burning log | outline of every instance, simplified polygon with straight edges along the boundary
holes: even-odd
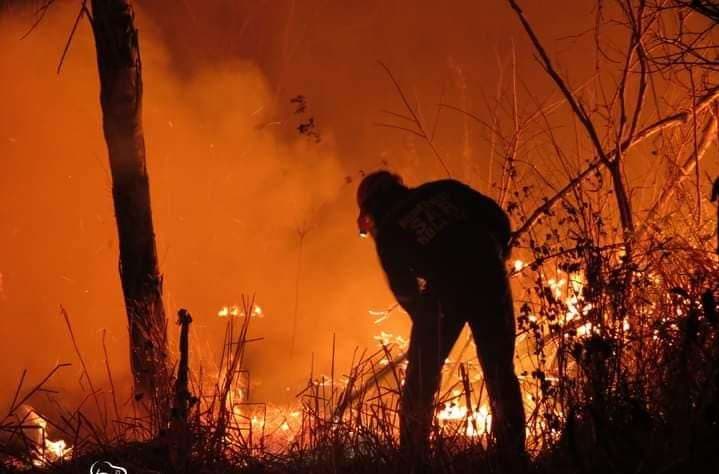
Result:
[[[91,4],[93,17],[92,22],[97,54],[104,135],[108,147],[113,186],[113,196],[119,241],[120,273],[130,333],[131,364],[133,373],[137,400],[144,399],[144,403],[151,403],[160,417],[156,419],[162,426],[169,410],[169,397],[167,393],[170,380],[168,365],[165,310],[162,299],[162,277],[159,270],[151,209],[149,183],[146,165],[144,135],[142,123],[142,81],[138,34],[134,24],[134,11],[128,0],[93,0]]]

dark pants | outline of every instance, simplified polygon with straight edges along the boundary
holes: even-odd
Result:
[[[465,323],[469,323],[477,349],[478,358],[482,368],[489,397],[492,417],[492,431],[496,441],[500,458],[524,458],[525,422],[522,398],[513,363],[515,339],[515,324],[511,293],[506,273],[503,266],[491,275],[487,275],[487,281],[481,281],[479,290],[453,286],[439,291],[433,298],[436,304],[425,304],[419,314],[414,314],[408,358],[409,362],[400,404],[400,444],[404,451],[420,457],[427,453],[427,446],[434,410],[434,396],[440,385],[442,367]]]

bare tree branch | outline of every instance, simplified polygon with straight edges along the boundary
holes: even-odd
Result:
[[[719,85],[710,89],[702,99],[696,102],[696,106],[694,112],[690,109],[667,116],[638,131],[631,141],[625,140],[620,148],[623,154],[636,145],[664,130],[671,127],[687,123],[692,117],[694,113],[700,113],[719,98]],[[545,200],[544,204],[535,209],[513,234],[511,245],[515,246],[520,238],[543,216],[547,214],[565,195],[579,184],[588,176],[606,164],[602,161],[597,159],[592,162],[582,171],[551,197]],[[608,158],[612,158],[613,153]]]
[[[565,97],[571,108],[585,129],[594,147],[599,160],[603,162],[609,170],[611,175],[620,216],[625,242],[629,242],[634,228],[630,199],[626,191],[621,170],[620,158],[622,153],[621,145],[617,146],[617,151],[613,156],[613,162],[611,162],[603,146],[597,130],[587,112],[557,71],[538,37],[519,6],[515,0],[507,0],[517,15],[542,61],[542,65]]]
[[[435,146],[430,135],[427,133],[422,121],[414,109],[409,102],[401,87],[389,68],[383,63],[383,62],[378,61],[379,65],[385,70],[396,89],[404,105],[411,116],[412,121],[417,128],[417,131],[413,131],[402,127],[392,127],[387,124],[378,124],[378,125],[392,128],[396,128],[411,132],[418,136],[426,141],[438,161],[448,176],[451,177],[451,173]],[[394,114],[405,120],[409,117],[398,114]]]
[[[712,116],[706,124],[703,130],[701,138],[695,149],[693,149],[691,154],[687,157],[674,175],[665,185],[659,197],[648,213],[644,220],[644,223],[636,233],[637,238],[644,234],[650,228],[649,224],[656,215],[669,201],[675,194],[680,185],[688,178],[699,162],[705,155],[709,148],[716,138],[717,128],[717,118]]]

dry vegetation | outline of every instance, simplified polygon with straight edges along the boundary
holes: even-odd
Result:
[[[542,101],[529,95],[532,107],[520,107],[516,76],[510,85],[502,85],[489,121],[461,108],[443,104],[490,130],[492,154],[503,157],[495,196],[511,214],[515,227],[514,273],[518,314],[518,363],[527,404],[529,447],[536,472],[626,473],[715,472],[719,463],[719,321],[716,303],[719,291],[715,208],[709,201],[717,165],[704,162],[716,158],[719,79],[716,74],[715,7],[709,2],[631,1],[597,2],[596,53],[595,75],[577,88],[562,76],[528,17],[510,0],[545,71],[557,87],[558,95]],[[32,438],[38,429],[37,415],[19,408],[43,392],[44,381],[31,391],[21,387],[0,429],[8,435],[0,460],[10,469],[34,465],[52,472],[84,472],[93,459],[104,458],[127,467],[130,472],[168,472],[168,458],[177,472],[400,472],[406,463],[397,450],[397,396],[404,368],[398,345],[388,343],[375,353],[357,351],[352,367],[334,367],[330,376],[311,376],[295,407],[283,408],[250,402],[249,376],[243,360],[255,303],[249,298],[229,321],[218,374],[190,373],[187,392],[179,376],[173,415],[181,422],[153,437],[152,419],[120,417],[116,404],[87,397],[101,419],[91,421],[82,407],[48,422],[73,450],[51,454],[44,439]],[[494,470],[481,376],[473,363],[462,360],[446,365],[446,382],[438,401],[438,420],[433,439],[432,472],[457,473]],[[443,160],[395,78],[391,76],[411,116],[392,114],[429,144],[429,159]],[[538,152],[553,163],[541,169],[535,165]]]

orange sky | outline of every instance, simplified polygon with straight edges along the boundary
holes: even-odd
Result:
[[[255,324],[251,334],[265,338],[250,351],[250,366],[261,396],[273,397],[278,388],[299,384],[309,373],[311,359],[328,361],[333,333],[337,336],[339,365],[347,364],[355,347],[373,346],[372,336],[378,332],[366,310],[392,304],[370,242],[357,239],[353,198],[359,171],[375,169],[384,163],[405,173],[410,184],[445,176],[424,143],[407,133],[375,126],[389,120],[382,110],[403,111],[398,95],[377,61],[387,63],[423,116],[431,123],[440,100],[486,116],[502,70],[507,81],[511,44],[517,45],[519,85],[543,100],[554,90],[529,54],[527,41],[505,2],[366,1],[360,2],[305,1],[247,2],[183,1],[137,2],[145,83],[145,126],[155,223],[170,322],[179,307],[189,308],[194,317],[192,337],[193,357],[209,363],[218,354],[225,323],[215,316],[220,307],[239,302],[241,293],[254,293],[266,316]],[[104,378],[101,333],[105,329],[115,378],[120,379],[128,373],[126,326],[117,272],[117,249],[106,150],[101,134],[95,59],[89,25],[82,21],[60,75],[54,72],[77,10],[77,2],[66,1],[55,4],[41,25],[26,40],[19,39],[33,21],[26,10],[0,16],[0,306],[0,385],[10,392],[25,367],[35,381],[60,360],[74,363],[55,384],[75,388],[80,371],[58,309],[61,304],[69,311],[82,350],[95,377]],[[587,39],[555,41],[568,35],[582,33],[592,24],[591,2],[528,2],[527,12],[546,39],[557,62],[573,82],[585,79],[592,61]],[[488,134],[456,113],[443,111],[437,129],[437,144],[455,174],[488,191]],[[288,358],[295,296],[300,229],[306,230],[299,287],[297,348]],[[316,119],[323,140],[318,144],[296,133],[297,125],[311,115]],[[308,115],[295,115],[289,99],[300,94],[308,97]],[[407,319],[397,313],[381,329],[406,333]],[[526,98],[519,107],[530,110],[535,104]]]

